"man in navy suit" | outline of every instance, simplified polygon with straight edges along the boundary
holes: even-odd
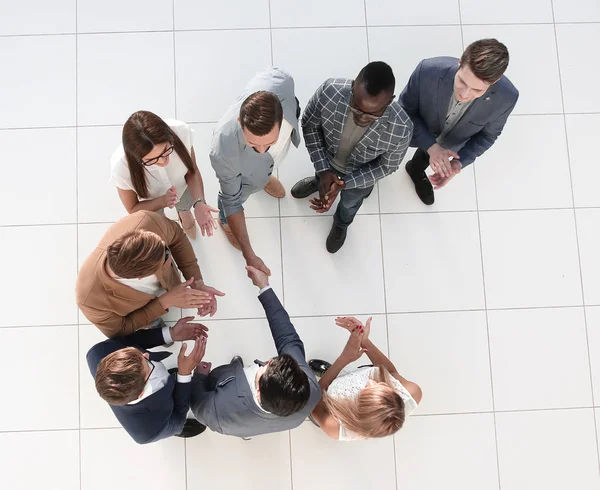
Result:
[[[519,93],[512,83],[503,75],[509,63],[509,54],[506,46],[495,39],[482,39],[469,45],[460,59],[449,57],[439,57],[422,60],[411,76],[400,97],[400,102],[412,120],[414,129],[410,146],[417,148],[412,160],[407,163],[406,170],[413,181],[417,194],[426,205],[434,204],[434,190],[445,186],[461,169],[470,164],[492,146],[500,134],[517,101]],[[434,173],[428,178],[424,172],[430,164]]]
[[[97,390],[101,397],[108,402],[114,414],[127,432],[139,444],[151,443],[172,436],[191,437],[201,433],[207,428],[195,420],[186,418],[190,405],[192,371],[209,371],[209,364],[201,362],[205,352],[207,333],[207,328],[201,324],[189,323],[194,317],[187,317],[178,321],[174,327],[155,328],[137,331],[129,335],[106,340],[93,346],[86,355],[90,372],[94,376]],[[197,340],[189,356],[185,356],[186,344],[182,345],[178,358],[177,373],[170,374],[160,361],[172,354],[168,352],[149,352],[145,350],[175,341]]]

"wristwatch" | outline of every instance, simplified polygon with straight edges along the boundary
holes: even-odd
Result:
[[[206,204],[205,198],[201,197],[195,200],[192,206],[192,208],[195,208],[195,205],[200,202],[204,204]]]

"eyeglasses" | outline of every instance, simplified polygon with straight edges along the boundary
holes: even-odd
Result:
[[[159,160],[168,156],[174,151],[174,147],[175,146],[171,145],[160,155],[159,156],[146,161],[142,160],[142,164],[145,166],[151,166],[156,164]]]
[[[165,246],[165,257],[164,262],[166,263],[170,257],[171,255],[171,251],[169,247],[167,246]]]
[[[145,379],[144,383],[147,383],[151,376],[155,368],[154,362],[153,364],[150,360],[147,360],[148,363],[150,367],[150,372],[146,378]]]
[[[362,117],[366,120],[374,121],[381,117],[385,112],[385,111],[390,104],[391,100],[386,105],[379,113],[369,113],[362,110],[355,106],[353,99],[353,90],[351,93],[351,97],[349,106],[351,111],[357,116]]]

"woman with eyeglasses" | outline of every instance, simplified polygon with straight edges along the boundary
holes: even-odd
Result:
[[[416,408],[422,397],[421,388],[415,383],[407,380],[400,375],[392,362],[369,339],[371,317],[364,325],[354,317],[341,317],[336,319],[336,324],[350,332],[350,336],[344,349],[333,365],[318,359],[309,361],[310,366],[316,374],[321,376],[319,383],[322,390],[322,398],[312,413],[312,419],[329,437],[342,441],[350,441],[389,436],[401,429],[406,419]],[[350,371],[343,369],[349,364],[359,359],[365,353],[373,364]]]
[[[116,186],[123,205],[130,214],[142,210],[154,211],[162,214],[165,208],[177,208],[183,230],[192,239],[196,237],[195,219],[198,223],[203,236],[212,236],[216,225],[211,213],[219,211],[207,204],[204,198],[203,179],[197,166],[193,145],[194,131],[184,122],[173,119],[164,120],[149,111],[137,111],[131,115],[124,125],[122,133],[122,143],[111,157],[111,173],[110,182]]]

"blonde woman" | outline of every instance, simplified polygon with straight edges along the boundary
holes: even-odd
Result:
[[[317,372],[319,365],[323,365],[322,376],[319,382],[323,394],[322,399],[312,413],[312,418],[328,436],[341,441],[348,441],[389,436],[401,429],[406,419],[416,408],[422,397],[421,389],[417,384],[407,380],[400,375],[393,364],[369,339],[371,317],[364,325],[354,317],[341,317],[336,319],[336,324],[350,332],[350,336],[345,347],[336,361],[330,366],[325,361],[311,360],[310,364]],[[349,364],[359,359],[363,354],[367,354],[373,365],[360,367],[354,371],[342,373],[343,369]]]

